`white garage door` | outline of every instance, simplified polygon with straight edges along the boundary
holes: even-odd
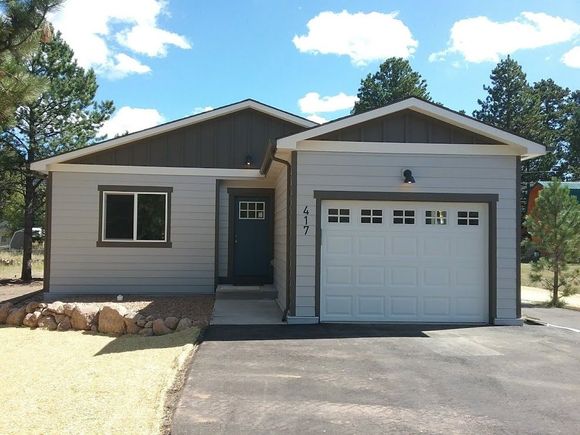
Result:
[[[486,204],[455,203],[354,201],[322,201],[321,244],[320,321],[377,321],[400,322],[488,322],[488,213]]]

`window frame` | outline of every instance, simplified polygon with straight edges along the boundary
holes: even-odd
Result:
[[[172,248],[171,235],[171,199],[173,187],[145,186],[112,186],[108,185],[104,186],[98,186],[99,198],[99,221],[97,247],[123,247],[156,248]],[[165,198],[165,236],[164,240],[137,240],[138,223],[137,221],[138,211],[138,194],[147,195],[163,195]],[[134,203],[133,210],[133,239],[108,239],[105,237],[106,223],[106,199],[108,195],[132,195]]]

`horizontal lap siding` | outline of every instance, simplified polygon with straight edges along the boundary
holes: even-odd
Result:
[[[286,168],[283,168],[279,175],[275,189],[274,231],[274,286],[278,292],[278,303],[282,309],[286,309],[286,278],[287,220],[287,175]]]
[[[308,152],[298,152],[297,193],[296,315],[301,316],[312,316],[315,312],[315,223],[316,203],[312,193],[316,190],[404,192],[462,193],[498,194],[497,213],[497,318],[515,318],[516,314],[516,184],[516,158],[509,156],[466,156],[420,155],[408,156],[381,154]],[[417,182],[413,185],[402,185],[401,180],[401,171],[410,167]],[[311,223],[308,235],[304,235],[302,212],[306,206],[310,210],[309,219]]]
[[[51,240],[51,269],[50,291],[56,293],[196,293],[212,293],[214,289],[215,178],[207,177],[77,173],[58,173],[53,173],[53,188]],[[126,248],[96,247],[99,217],[99,185],[160,186],[173,188],[171,199],[171,248]]]

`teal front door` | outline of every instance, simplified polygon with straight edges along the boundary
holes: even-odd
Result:
[[[254,285],[271,284],[273,280],[273,201],[271,195],[245,195],[243,196],[235,196],[234,200],[233,221],[233,253],[232,276],[234,284],[245,285]]]

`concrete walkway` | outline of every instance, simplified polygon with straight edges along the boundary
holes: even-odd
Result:
[[[242,300],[238,299],[222,299],[218,298],[215,300],[213,313],[210,325],[272,325],[283,324],[282,319],[282,313],[275,300],[269,299],[246,299]]]
[[[523,316],[535,321],[537,320],[543,323],[555,326],[573,329],[580,332],[580,311],[558,308],[540,308],[530,307],[528,308],[523,308],[522,312]]]

